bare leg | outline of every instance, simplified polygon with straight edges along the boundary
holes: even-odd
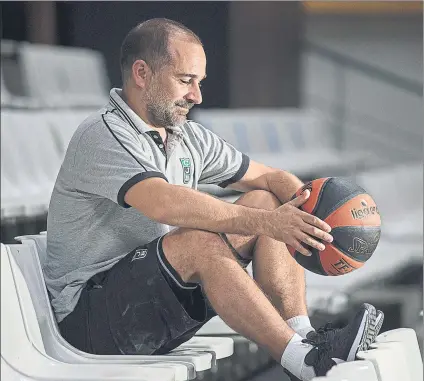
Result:
[[[262,289],[271,299],[273,304],[277,309],[285,321],[295,316],[303,315],[307,315],[305,281],[304,269],[292,258],[285,244],[266,237],[260,236],[256,243],[253,261],[253,274],[255,279],[260,285]]]
[[[213,308],[226,323],[236,331],[266,348],[276,361],[280,362],[282,354],[294,334],[268,299],[256,284],[242,268],[236,260],[227,246],[217,234],[203,231],[188,229],[176,229],[164,237],[163,244],[164,252],[168,260],[184,281],[189,282],[200,282]]]
[[[266,236],[261,236],[256,239],[253,251],[251,246],[254,237],[246,237],[237,235],[227,234],[228,239],[241,255],[248,258],[252,258],[253,262],[252,265],[254,278],[261,288],[269,297],[274,305],[277,309],[284,320],[290,319],[292,317],[302,315],[307,315],[304,269],[293,259],[284,243],[277,241]],[[264,191],[252,191],[241,196],[235,203],[257,208],[261,208],[269,210],[273,210],[281,205],[280,201],[271,193]]]

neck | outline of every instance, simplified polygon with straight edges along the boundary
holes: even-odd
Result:
[[[146,107],[135,101],[137,98],[131,89],[127,88],[128,87],[123,87],[122,92],[122,97],[125,102],[147,125],[149,127],[161,133],[166,134],[165,127],[154,125],[149,121],[148,113]]]

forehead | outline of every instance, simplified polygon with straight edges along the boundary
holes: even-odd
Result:
[[[174,39],[169,42],[169,46],[168,48],[172,58],[173,64],[174,69],[183,73],[195,74],[202,77],[205,75],[206,67],[206,58],[205,53],[203,48],[200,44],[193,42],[181,39]]]

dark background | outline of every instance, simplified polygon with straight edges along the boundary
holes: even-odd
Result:
[[[48,42],[62,45],[92,48],[101,52],[105,57],[111,85],[120,87],[119,52],[121,43],[128,31],[137,24],[150,18],[165,17],[181,22],[198,34],[203,42],[208,60],[207,69],[208,77],[203,86],[204,101],[202,107],[300,107],[299,86],[299,66],[302,32],[302,11],[299,3],[294,2],[168,2],[2,2],[3,38],[20,41],[45,42],[40,40],[40,30],[53,23],[55,32]]]

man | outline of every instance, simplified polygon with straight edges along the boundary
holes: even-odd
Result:
[[[54,188],[49,209],[47,258],[45,276],[61,332],[70,343],[83,351],[100,354],[164,354],[190,338],[208,319],[217,314],[232,328],[266,348],[294,379],[309,380],[316,375],[324,375],[335,363],[332,357],[351,362],[358,350],[367,348],[381,327],[382,315],[372,306],[365,304],[349,325],[341,330],[321,329],[315,332],[307,318],[304,271],[289,254],[286,243],[308,256],[309,250],[301,244],[323,251],[324,242],[332,242],[328,224],[296,208],[309,198],[309,191],[289,202],[292,194],[304,184],[293,175],[255,162],[197,123],[185,119],[193,105],[202,103],[201,82],[206,76],[206,58],[200,39],[183,25],[166,19],[153,19],[139,25],[129,32],[122,45],[121,54],[123,89],[112,89],[109,105],[83,122],[72,138]],[[247,192],[232,205],[195,190],[200,183],[217,184]],[[243,269],[253,260],[254,281]]]

